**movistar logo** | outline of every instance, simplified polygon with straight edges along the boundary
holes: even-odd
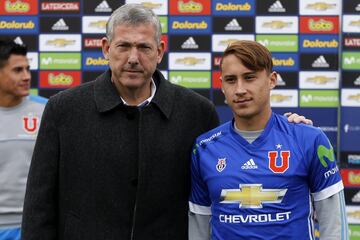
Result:
[[[330,148],[331,149],[329,149],[323,145],[320,145],[317,150],[317,154],[319,159],[321,163],[324,167],[328,167],[328,164],[324,158],[325,156],[329,161],[333,162],[335,159],[333,148],[330,142],[329,141]]]

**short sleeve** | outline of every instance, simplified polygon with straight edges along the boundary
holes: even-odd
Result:
[[[189,201],[189,210],[194,213],[198,214],[207,215],[211,215],[211,202],[207,186],[202,177],[201,172],[200,165],[201,167],[199,156],[199,148],[197,144],[195,144],[191,156],[191,191]]]
[[[333,148],[330,142],[324,133],[320,130],[315,139],[313,146],[311,146],[307,156],[310,161],[310,170],[309,181],[311,192],[313,196],[315,201],[319,201],[327,198],[339,192],[343,189],[343,185],[339,171],[339,169],[336,163],[336,159]]]

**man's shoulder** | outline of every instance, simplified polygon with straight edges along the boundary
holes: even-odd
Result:
[[[228,133],[231,126],[231,121],[227,122],[200,135],[196,140],[196,144],[200,146],[206,146],[206,145],[214,143],[221,138],[222,138],[229,134]]]

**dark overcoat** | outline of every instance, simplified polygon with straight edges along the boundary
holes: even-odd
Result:
[[[205,98],[188,89],[174,85],[164,79],[160,72],[156,71],[153,76],[157,89],[155,96],[148,106],[141,108],[127,106],[123,104],[110,78],[112,72],[108,71],[93,81],[63,92],[51,97],[45,109],[35,148],[28,179],[22,227],[22,240],[116,240],[128,239],[143,240],[187,240],[187,218],[190,181],[190,154],[195,137],[218,125],[218,119],[214,106]]]

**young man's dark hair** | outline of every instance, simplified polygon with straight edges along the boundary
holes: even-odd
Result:
[[[12,40],[0,40],[0,68],[1,68],[5,65],[12,54],[26,56],[27,52],[27,48],[26,45],[22,44],[18,44]]]

